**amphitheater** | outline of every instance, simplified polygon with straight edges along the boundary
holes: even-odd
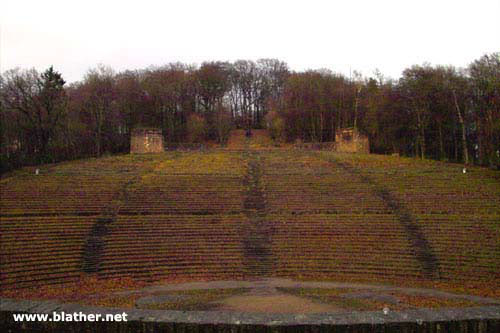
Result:
[[[500,327],[500,173],[472,166],[464,174],[460,165],[433,161],[380,155],[335,153],[330,151],[273,147],[263,135],[248,139],[235,133],[227,147],[200,151],[169,151],[157,154],[123,155],[40,166],[38,174],[29,167],[1,178],[1,323],[11,329],[58,331],[65,329],[94,331],[97,327],[124,332],[165,330],[200,331],[278,331],[411,332],[458,331],[497,332]],[[124,327],[117,323],[15,323],[11,319],[14,312],[39,313],[77,310],[88,312],[129,312],[129,320]]]

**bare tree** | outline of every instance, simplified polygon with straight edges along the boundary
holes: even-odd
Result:
[[[35,69],[24,71],[17,69],[7,71],[3,76],[2,83],[1,96],[3,108],[17,113],[20,117],[17,118],[19,128],[30,135],[34,137],[34,141],[30,143],[33,147],[36,154],[41,158],[46,156],[49,143],[54,138],[57,128],[60,124],[66,110],[67,101],[64,86],[65,82],[60,74],[51,67],[40,75]]]

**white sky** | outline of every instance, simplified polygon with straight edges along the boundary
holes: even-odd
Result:
[[[500,0],[438,0],[318,1],[314,0],[294,1],[261,0],[163,1],[140,0],[132,1],[101,1],[2,0],[0,4],[0,72],[16,67],[44,70],[51,65],[69,82],[81,80],[86,71],[100,63],[110,66],[117,70],[146,68],[151,65],[162,65],[169,62],[200,63],[207,60],[225,60],[275,58],[286,61],[292,70],[326,68],[348,75],[350,70],[359,70],[365,75],[371,75],[376,67],[386,76],[398,78],[405,67],[425,63],[464,66],[486,53],[500,52]]]

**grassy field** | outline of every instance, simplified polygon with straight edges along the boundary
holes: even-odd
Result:
[[[83,290],[90,294],[166,281],[244,279],[258,275],[316,280],[356,281],[401,285],[432,287],[500,298],[500,173],[473,166],[464,174],[460,165],[388,156],[343,154],[321,151],[271,149],[265,137],[259,135],[259,140],[241,150],[241,143],[230,142],[228,150],[218,150],[109,157],[42,166],[38,175],[30,167],[1,178],[0,229],[1,274],[2,296],[50,298],[54,296]]]

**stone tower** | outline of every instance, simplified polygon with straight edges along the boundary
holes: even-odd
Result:
[[[337,131],[335,137],[335,146],[334,150],[337,152],[362,153],[369,153],[369,142],[368,137],[362,134],[355,128],[344,128]]]
[[[155,128],[135,128],[131,134],[131,138],[130,153],[159,153],[164,151],[163,139],[162,130]]]

